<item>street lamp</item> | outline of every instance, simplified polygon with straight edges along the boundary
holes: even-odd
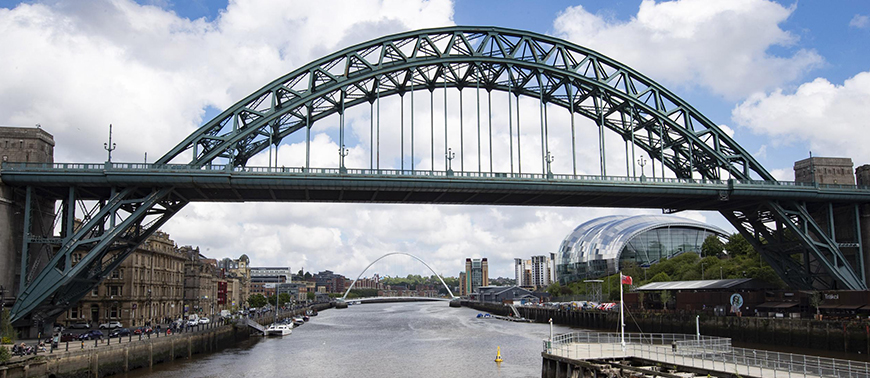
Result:
[[[645,160],[644,156],[641,156],[639,160],[638,158],[638,164],[640,165],[642,172],[641,176],[641,180],[643,180],[645,177],[644,171],[644,167],[647,161]]]
[[[452,148],[448,148],[448,150],[445,154],[445,156],[448,161],[448,169],[447,174],[451,176],[452,176],[453,171],[452,170],[452,161],[455,157],[455,153],[453,151],[452,153]]]
[[[116,144],[112,142],[112,126],[110,123],[109,130],[109,139],[108,143],[104,143],[104,149],[108,151],[108,163],[111,163],[111,155],[112,151],[116,149]]]
[[[704,263],[702,260],[700,264],[701,266],[702,280],[704,280]]]
[[[340,168],[339,170],[341,174],[346,174],[347,170],[345,166],[345,157],[349,154],[349,150],[343,145],[339,148],[340,162]]]
[[[551,179],[553,176],[551,169],[551,165],[555,158],[550,152],[548,150],[545,156],[545,160],[547,164],[547,177]]]

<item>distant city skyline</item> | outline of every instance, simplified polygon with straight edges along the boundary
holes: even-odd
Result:
[[[568,40],[623,62],[674,92],[727,132],[778,179],[793,181],[793,162],[812,156],[850,157],[856,167],[870,163],[870,136],[863,121],[870,118],[870,3],[858,1],[831,2],[778,0],[715,1],[697,0],[558,1],[548,2],[444,0],[354,1],[338,8],[301,0],[168,1],[148,0],[20,1],[0,0],[0,47],[13,52],[0,61],[0,125],[42,128],[56,137],[56,162],[101,162],[107,159],[108,126],[113,124],[113,162],[152,162],[214,116],[272,80],[323,56],[360,42],[403,31],[451,25],[489,25],[527,30]],[[162,227],[180,245],[200,246],[202,254],[212,258],[248,256],[260,266],[288,266],[313,271],[331,270],[355,277],[372,261],[388,252],[405,252],[420,256],[443,276],[457,277],[465,258],[488,257],[491,277],[513,277],[513,258],[556,253],[563,238],[584,221],[607,215],[657,214],[661,211],[632,209],[305,203],[192,203]],[[350,165],[367,166],[368,109],[348,110]],[[398,255],[378,262],[370,272],[389,276],[428,275],[426,267],[410,258]],[[335,125],[319,125],[312,130],[312,144],[323,148],[323,156],[312,156],[313,162],[333,162],[338,152]],[[279,164],[299,167],[304,141],[284,140],[279,148]],[[734,231],[728,222],[716,212],[684,211],[680,215]],[[595,159],[582,158],[582,171],[597,174]],[[568,170],[571,158],[556,156],[553,169]],[[250,165],[268,165],[267,155],[253,156]],[[397,99],[385,99],[384,112],[395,106]]]

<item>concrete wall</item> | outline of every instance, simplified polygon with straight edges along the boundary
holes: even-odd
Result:
[[[0,366],[0,378],[48,377],[59,378],[100,377],[117,374],[139,368],[150,367],[156,364],[182,358],[190,358],[195,354],[214,352],[220,349],[234,345],[238,342],[249,338],[250,332],[248,328],[234,325],[225,325],[203,332],[171,335],[167,337],[145,339],[92,349],[61,351],[56,351],[52,354],[39,356],[14,364]]]

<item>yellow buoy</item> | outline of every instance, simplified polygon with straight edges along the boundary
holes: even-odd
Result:
[[[500,353],[500,347],[497,347],[497,355],[495,359],[495,362],[501,362],[503,361]]]

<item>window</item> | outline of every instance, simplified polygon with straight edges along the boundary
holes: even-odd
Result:
[[[118,269],[112,271],[111,276],[112,279],[119,279],[120,277],[120,273]]]
[[[119,286],[111,286],[109,287],[110,291],[110,295],[114,296],[119,295],[121,295],[121,287]]]
[[[77,306],[76,307],[72,307],[70,310],[70,318],[73,319],[78,318],[79,316],[79,310]]]
[[[99,287],[94,287],[91,293],[91,296],[95,296],[94,297],[98,296]]]

